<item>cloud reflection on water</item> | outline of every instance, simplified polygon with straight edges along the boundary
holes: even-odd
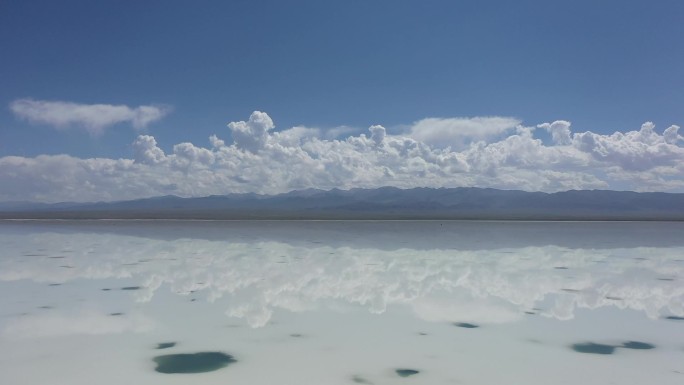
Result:
[[[478,324],[510,322],[520,319],[528,312],[563,320],[572,319],[579,308],[613,307],[641,311],[651,318],[673,315],[684,316],[684,276],[683,247],[575,248],[553,245],[508,247],[492,244],[487,248],[461,250],[435,243],[433,249],[359,247],[341,246],[338,239],[309,242],[288,242],[246,238],[228,241],[177,237],[173,239],[148,238],[112,233],[91,233],[75,230],[71,232],[51,232],[11,234],[1,233],[0,281],[30,280],[47,284],[81,280],[119,279],[142,287],[127,294],[140,303],[153,301],[157,290],[169,290],[183,296],[191,293],[225,308],[228,316],[242,319],[252,327],[265,326],[277,311],[304,312],[324,308],[346,311],[362,308],[372,313],[383,313],[391,306],[407,306],[421,319],[437,322],[470,322]],[[136,328],[117,324],[129,318],[110,317],[100,323],[115,331]],[[52,324],[77,324],[65,319],[49,319]],[[42,248],[45,256],[32,255]],[[44,322],[32,318],[25,322]]]

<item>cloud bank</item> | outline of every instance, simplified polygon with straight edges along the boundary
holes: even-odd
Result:
[[[483,118],[425,119],[417,122],[402,134],[390,134],[383,126],[373,125],[365,134],[353,135],[343,139],[332,139],[325,130],[300,126],[278,131],[272,119],[264,112],[254,111],[248,120],[228,123],[228,132],[211,135],[207,148],[186,142],[177,144],[168,151],[160,148],[152,135],[140,135],[132,144],[132,159],[81,159],[66,155],[43,155],[31,158],[14,156],[0,157],[0,200],[79,201],[120,200],[171,194],[182,196],[201,196],[239,192],[278,193],[296,189],[367,188],[394,186],[399,188],[472,186],[549,192],[576,189],[607,189],[649,191],[684,191],[684,150],[678,126],[672,125],[659,134],[652,123],[647,122],[638,130],[603,135],[591,132],[573,132],[570,122],[560,120],[526,127],[514,118],[494,117]],[[548,144],[535,135],[540,132],[552,138]]]
[[[95,136],[102,134],[106,128],[119,123],[129,123],[136,129],[142,129],[151,123],[161,119],[170,111],[169,107],[144,105],[133,108],[123,105],[95,104],[82,104],[60,101],[47,101],[28,99],[14,100],[10,105],[11,111],[18,117],[35,124],[45,124],[59,129],[80,128]]]

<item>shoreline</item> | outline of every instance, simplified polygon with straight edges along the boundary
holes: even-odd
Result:
[[[105,220],[115,221],[119,220],[144,221],[301,221],[485,221],[537,222],[684,222],[684,213],[616,213],[612,214],[602,213],[591,214],[585,213],[568,214],[564,213],[486,213],[480,214],[470,213],[371,213],[289,212],[233,212],[133,211],[110,212],[94,211],[57,211],[53,212],[0,212],[0,221],[12,221],[55,220],[72,221]]]

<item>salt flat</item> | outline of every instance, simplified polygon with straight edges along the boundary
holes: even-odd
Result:
[[[11,384],[171,384],[178,383],[215,384],[238,383],[261,384],[392,384],[396,383],[513,384],[642,384],[647,383],[680,384],[684,378],[684,265],[684,224],[651,222],[482,222],[398,221],[16,221],[0,223],[0,382]]]

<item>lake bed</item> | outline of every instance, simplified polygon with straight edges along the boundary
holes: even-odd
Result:
[[[10,384],[233,383],[266,384],[427,384],[442,383],[465,384],[519,383],[532,384],[642,384],[646,383],[679,384],[684,380],[684,239],[684,222],[333,221],[7,221],[0,224],[0,380]]]

